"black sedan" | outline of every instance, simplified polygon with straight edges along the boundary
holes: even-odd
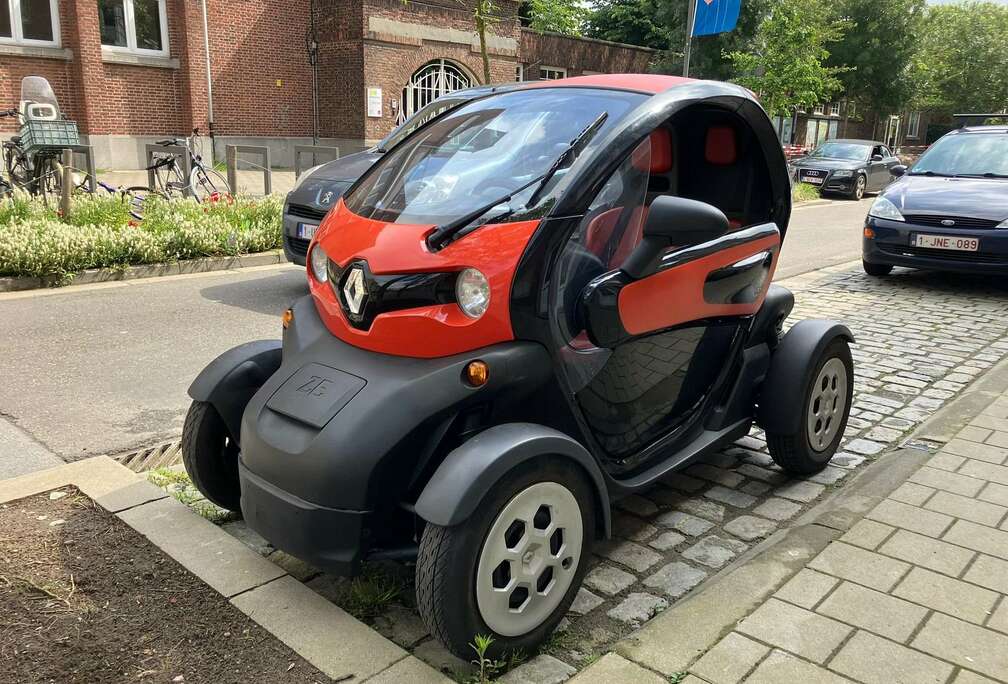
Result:
[[[287,260],[305,266],[308,246],[318,226],[327,212],[356,180],[389,150],[424,123],[446,111],[471,100],[512,86],[499,86],[483,86],[457,91],[440,97],[419,110],[405,122],[396,128],[373,148],[313,167],[301,174],[286,199],[283,212],[283,245]]]
[[[885,187],[893,178],[890,170],[900,164],[899,160],[886,145],[877,141],[850,139],[834,139],[822,143],[808,155],[795,161],[795,181],[817,185],[822,193],[838,193],[859,201],[866,192],[876,192]]]
[[[863,234],[863,264],[867,274],[878,276],[888,274],[894,265],[918,268],[976,273],[1008,274],[1008,126],[978,126],[958,129],[942,137],[925,152],[908,172],[901,165],[893,170],[900,177],[877,198],[869,211]]]

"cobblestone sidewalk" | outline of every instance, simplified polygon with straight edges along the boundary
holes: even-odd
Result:
[[[759,429],[709,460],[668,478],[661,486],[619,502],[614,517],[614,539],[596,547],[597,555],[566,620],[543,653],[505,676],[503,681],[561,681],[594,662],[593,669],[609,664],[609,656],[595,663],[613,644],[686,595],[754,545],[794,519],[830,489],[840,486],[854,469],[891,447],[1008,352],[1008,299],[992,280],[904,271],[883,279],[873,279],[849,265],[816,271],[781,283],[795,291],[797,305],[791,321],[815,317],[835,318],[848,324],[855,335],[855,403],[842,450],[825,471],[806,479],[791,479],[772,463]],[[426,631],[411,605],[412,587],[407,585],[381,614],[364,616],[374,627],[422,659],[456,676],[466,673],[469,665],[447,653]],[[291,569],[297,563],[250,533],[241,523],[229,523],[226,529],[295,573],[312,588],[346,606],[346,584],[308,568]],[[870,601],[861,587],[826,581],[812,570],[801,577],[817,579],[822,598],[840,586],[843,591],[829,604],[839,610]],[[749,633],[738,632],[725,646],[750,642],[751,666],[768,654],[775,641],[753,641],[755,625]],[[816,607],[775,600],[766,610],[786,623],[799,611]],[[978,494],[952,490],[929,502],[934,506],[964,504],[948,496]],[[883,543],[915,546],[909,533],[922,534],[910,527]],[[958,440],[946,448],[963,458],[978,449]],[[894,520],[878,519],[864,525],[881,535],[882,526],[895,528]],[[894,500],[889,513],[906,512],[902,506],[926,503]],[[804,664],[821,663],[834,652],[821,650]],[[774,652],[769,667],[782,658],[808,655],[800,649],[789,656]],[[877,591],[888,591],[906,578],[895,577],[891,586],[865,585]],[[924,508],[923,520],[949,513]],[[790,632],[800,638],[804,630],[791,625]],[[847,647],[850,628],[838,639]],[[856,643],[876,637],[868,630]],[[835,618],[820,614],[813,623]],[[999,449],[1007,443],[978,448]]]
[[[682,684],[757,682],[789,684],[849,682],[893,684],[1008,682],[1008,465],[1008,396],[998,398],[864,518],[824,550],[691,666]],[[667,681],[613,653],[575,679],[579,682],[632,682]]]

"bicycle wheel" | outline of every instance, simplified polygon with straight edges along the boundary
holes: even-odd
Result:
[[[54,209],[59,207],[62,185],[63,166],[52,156],[36,156],[34,160],[34,174],[33,181],[34,193],[42,198],[46,206]]]
[[[211,168],[205,168],[201,166],[195,166],[190,176],[190,187],[198,201],[217,201],[231,194],[228,182],[222,174]]]
[[[159,164],[155,164],[154,169],[155,183],[154,187],[168,196],[171,196],[177,193],[182,196],[187,185],[187,181],[183,176],[181,169],[176,159],[173,157]]]
[[[121,190],[122,196],[127,203],[130,215],[137,220],[142,220],[146,209],[151,201],[167,200],[167,196],[163,193],[152,189],[146,186],[133,186]]]
[[[6,170],[11,182],[14,186],[27,188],[32,180],[32,176],[27,155],[23,149],[12,144],[4,145],[4,158]]]

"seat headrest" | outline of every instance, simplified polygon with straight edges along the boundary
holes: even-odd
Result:
[[[730,165],[735,163],[737,156],[735,128],[727,125],[715,125],[709,127],[706,134],[705,157],[707,162],[714,165]]]
[[[671,138],[668,128],[658,128],[649,135],[649,146],[640,145],[633,154],[634,167],[641,171],[646,171],[652,174],[664,174],[671,170],[673,161]],[[650,148],[650,156],[644,153]]]

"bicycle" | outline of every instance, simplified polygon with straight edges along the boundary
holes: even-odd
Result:
[[[153,191],[162,193],[170,198],[177,194],[183,196],[190,192],[199,201],[216,200],[231,193],[229,185],[224,176],[214,169],[205,165],[202,160],[199,138],[199,129],[194,127],[192,135],[181,139],[176,138],[160,140],[154,144],[166,147],[173,146],[184,146],[188,155],[191,168],[189,177],[185,178],[182,168],[176,155],[172,154],[156,157],[154,163],[146,169],[154,172],[154,184]]]

